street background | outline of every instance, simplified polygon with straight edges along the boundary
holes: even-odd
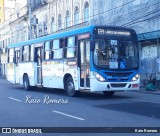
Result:
[[[1,109],[0,116],[0,127],[160,127],[160,97],[159,93],[152,93],[145,92],[141,90],[138,92],[132,91],[117,93],[111,97],[107,97],[102,94],[98,93],[81,93],[79,97],[68,97],[63,90],[51,89],[45,89],[45,88],[28,91],[23,90],[22,86],[18,85],[14,85],[9,82],[4,78],[0,78],[0,105]],[[47,104],[43,102],[45,96],[49,96],[51,99],[58,100],[67,100],[67,103],[53,103]],[[30,103],[26,102],[26,96],[30,96],[34,99],[40,99],[43,100],[39,103]],[[60,133],[56,135],[61,135]],[[148,135],[147,133],[143,135]]]

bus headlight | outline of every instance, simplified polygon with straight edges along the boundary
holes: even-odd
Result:
[[[99,81],[102,82],[106,81],[105,80],[105,78],[96,72],[93,72],[94,77]]]
[[[138,74],[136,74],[132,79],[132,81],[137,81],[139,79],[140,75]]]

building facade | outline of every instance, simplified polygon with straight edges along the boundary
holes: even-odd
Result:
[[[7,20],[11,17],[9,16],[12,15],[15,10],[16,2],[16,0],[4,0],[4,9],[5,13],[4,11],[5,15],[5,20]]]
[[[28,31],[28,26],[26,21],[27,19],[27,6],[23,7],[15,0],[5,0],[4,6],[5,12],[5,22],[0,25],[0,61],[1,59],[0,68],[0,75],[4,76],[6,75],[6,71],[7,55],[7,48],[9,44],[14,43],[21,41],[27,40],[28,39],[27,35]]]
[[[0,27],[0,75],[6,75],[6,70],[7,56],[7,47],[10,43],[10,30],[9,21],[5,21],[5,23],[1,24]]]
[[[31,30],[31,37],[34,38],[49,34],[54,33],[58,31],[63,31],[68,29],[74,26],[77,27],[81,27],[82,24],[89,25],[89,12],[90,0],[45,0],[38,0],[32,1],[28,0],[29,5],[31,5],[31,10],[30,8],[31,15],[29,14]]]
[[[4,0],[0,0],[0,23],[1,25],[4,21],[5,16],[3,15],[5,15],[4,12]]]
[[[82,24],[86,24],[89,25],[90,6],[90,0],[47,0],[48,2],[48,27],[49,33],[53,33],[60,30],[65,29],[67,29],[74,26]]]
[[[27,0],[27,5],[17,10],[15,10],[14,14],[10,15],[10,18],[8,19],[10,23],[10,43],[14,43],[27,40],[46,35],[59,31],[63,31],[68,29],[74,26],[76,27],[80,27],[84,25],[89,25],[90,5],[90,0],[80,0],[82,1],[76,0],[37,0],[31,1],[33,0]],[[17,7],[14,8],[17,9]]]

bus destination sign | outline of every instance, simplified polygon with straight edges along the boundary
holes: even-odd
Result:
[[[97,34],[100,35],[110,35],[123,36],[130,36],[131,34],[129,31],[119,30],[103,29],[97,29]]]

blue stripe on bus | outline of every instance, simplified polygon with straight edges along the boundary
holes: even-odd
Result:
[[[55,34],[53,34],[45,36],[30,40],[21,42],[14,44],[9,45],[8,48],[18,47],[21,46],[26,45],[30,45],[34,43],[38,43],[47,41],[55,39],[57,39],[61,38],[75,35],[80,34],[86,33],[88,32],[92,32],[94,27],[96,26],[87,26],[89,27],[81,28],[74,30],[62,32]]]

